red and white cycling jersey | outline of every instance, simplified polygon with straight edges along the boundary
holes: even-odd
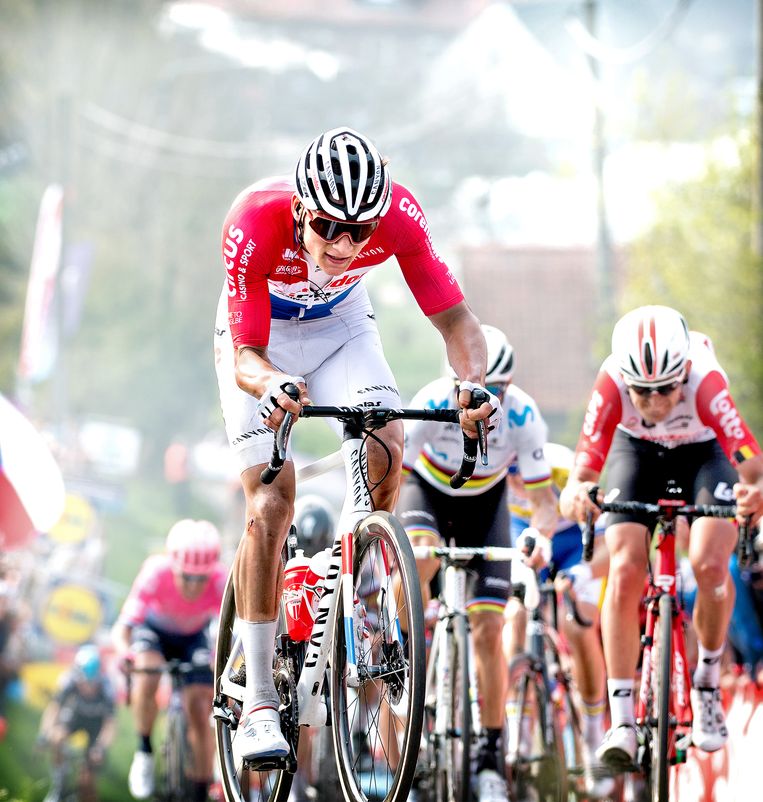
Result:
[[[604,466],[616,428],[620,429],[632,437],[654,442],[668,448],[717,439],[728,457],[735,465],[760,453],[760,448],[737,409],[729,391],[727,377],[716,358],[709,337],[698,332],[691,332],[689,354],[690,368],[687,382],[682,385],[680,400],[665,420],[655,424],[646,424],[631,401],[627,388],[613,356],[609,356],[602,365],[589,400],[576,452],[575,464],[600,472]]]
[[[220,562],[216,564],[200,596],[193,600],[187,600],[180,592],[177,586],[170,556],[165,554],[150,556],[144,563],[135,580],[119,616],[120,622],[132,627],[145,623],[167,634],[187,635],[201,632],[219,613],[227,577],[227,572]]]
[[[333,307],[348,296],[367,272],[393,256],[397,259],[406,281],[424,314],[428,316],[446,310],[462,300],[463,296],[454,276],[434,250],[427,221],[413,195],[402,185],[393,183],[391,207],[364,248],[341,276],[329,277],[299,245],[290,203],[296,185],[285,177],[261,181],[247,188],[235,200],[225,220],[222,235],[223,257],[227,272],[228,316],[234,347],[268,345],[271,318],[308,320],[330,315]]]

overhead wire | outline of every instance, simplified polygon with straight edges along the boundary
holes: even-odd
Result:
[[[620,65],[634,62],[643,58],[663,41],[669,37],[675,30],[688,10],[693,0],[677,0],[674,6],[653,30],[637,43],[624,47],[617,47],[605,44],[595,37],[585,26],[578,16],[569,16],[566,22],[566,28],[578,45],[585,53],[599,62]]]

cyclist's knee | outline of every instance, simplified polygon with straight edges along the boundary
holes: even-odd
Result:
[[[470,617],[475,649],[481,652],[487,652],[500,651],[502,647],[503,619],[503,615],[498,613],[490,612],[473,613]]]

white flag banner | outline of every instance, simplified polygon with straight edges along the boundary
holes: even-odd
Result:
[[[50,375],[56,358],[57,348],[56,328],[53,302],[57,276],[61,259],[63,211],[63,187],[52,183],[46,189],[41,200],[34,242],[26,300],[19,364],[19,378],[32,382],[42,381]]]

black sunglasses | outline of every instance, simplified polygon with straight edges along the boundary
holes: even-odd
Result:
[[[194,574],[182,573],[181,578],[184,582],[191,583],[202,583],[207,581],[209,577],[205,574],[198,575]]]
[[[358,244],[370,238],[378,226],[379,220],[363,223],[349,223],[322,217],[310,217],[308,222],[313,231],[322,239],[328,242],[334,242],[345,234],[349,234],[353,242]]]
[[[634,391],[638,395],[642,397],[648,397],[652,392],[656,392],[662,396],[667,396],[680,386],[681,382],[677,381],[670,384],[656,387],[644,386],[633,384],[627,385],[629,389]]]

